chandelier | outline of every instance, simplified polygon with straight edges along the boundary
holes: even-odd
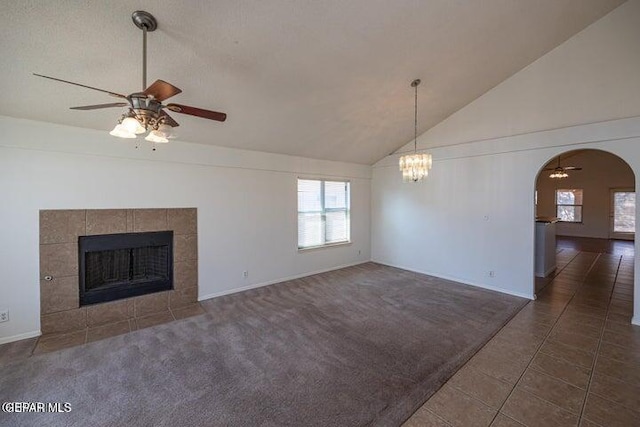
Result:
[[[420,79],[416,79],[410,84],[415,90],[414,126],[414,153],[406,155],[400,157],[399,164],[399,168],[402,173],[403,182],[417,182],[428,176],[428,172],[432,165],[432,158],[431,154],[417,152],[417,86],[421,83]]]

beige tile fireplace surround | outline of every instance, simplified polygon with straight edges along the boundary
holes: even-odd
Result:
[[[41,306],[41,351],[80,344],[183,317],[199,311],[197,304],[198,285],[197,262],[197,208],[171,208],[163,209],[40,210],[40,284]],[[173,231],[174,289],[146,295],[80,307],[78,276],[78,236],[152,231]]]

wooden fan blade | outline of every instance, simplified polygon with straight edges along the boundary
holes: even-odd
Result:
[[[563,167],[564,170],[582,170],[582,168],[581,167],[577,167],[569,166],[567,167]]]
[[[91,105],[74,107],[70,107],[70,109],[77,110],[90,110],[106,108],[118,107],[122,107],[129,106],[129,103],[121,102],[117,102],[119,103],[111,103],[105,104]]]
[[[176,104],[169,104],[165,107],[172,111],[184,114],[186,114],[217,121],[224,122],[228,116],[225,113],[217,112],[184,105]]]
[[[172,127],[178,127],[179,125],[172,117],[165,112],[161,110],[160,115],[162,117],[164,117],[164,123]]]
[[[148,96],[150,95],[154,97],[157,101],[162,101],[178,94],[182,92],[182,90],[174,86],[169,83],[162,80],[156,80],[153,84],[146,89],[143,93]]]
[[[53,80],[65,83],[82,87],[98,91],[109,94],[109,95],[120,98],[127,98],[127,96],[113,92],[93,87],[73,82],[60,79],[48,76],[33,73],[33,75]]]

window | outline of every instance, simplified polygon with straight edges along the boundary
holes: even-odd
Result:
[[[635,192],[631,191],[613,191],[613,206],[613,231],[616,233],[635,233],[635,209],[636,205],[635,198]]]
[[[301,249],[350,242],[350,183],[343,181],[330,181],[298,179],[298,248]]]
[[[556,192],[556,197],[557,217],[564,222],[573,222],[578,223],[582,222],[583,189],[558,189]]]

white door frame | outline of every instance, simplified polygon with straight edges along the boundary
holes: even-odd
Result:
[[[609,237],[610,239],[631,240],[635,240],[635,233],[614,232],[614,213],[615,209],[614,204],[614,196],[616,192],[635,192],[635,188],[610,188],[610,212]]]

